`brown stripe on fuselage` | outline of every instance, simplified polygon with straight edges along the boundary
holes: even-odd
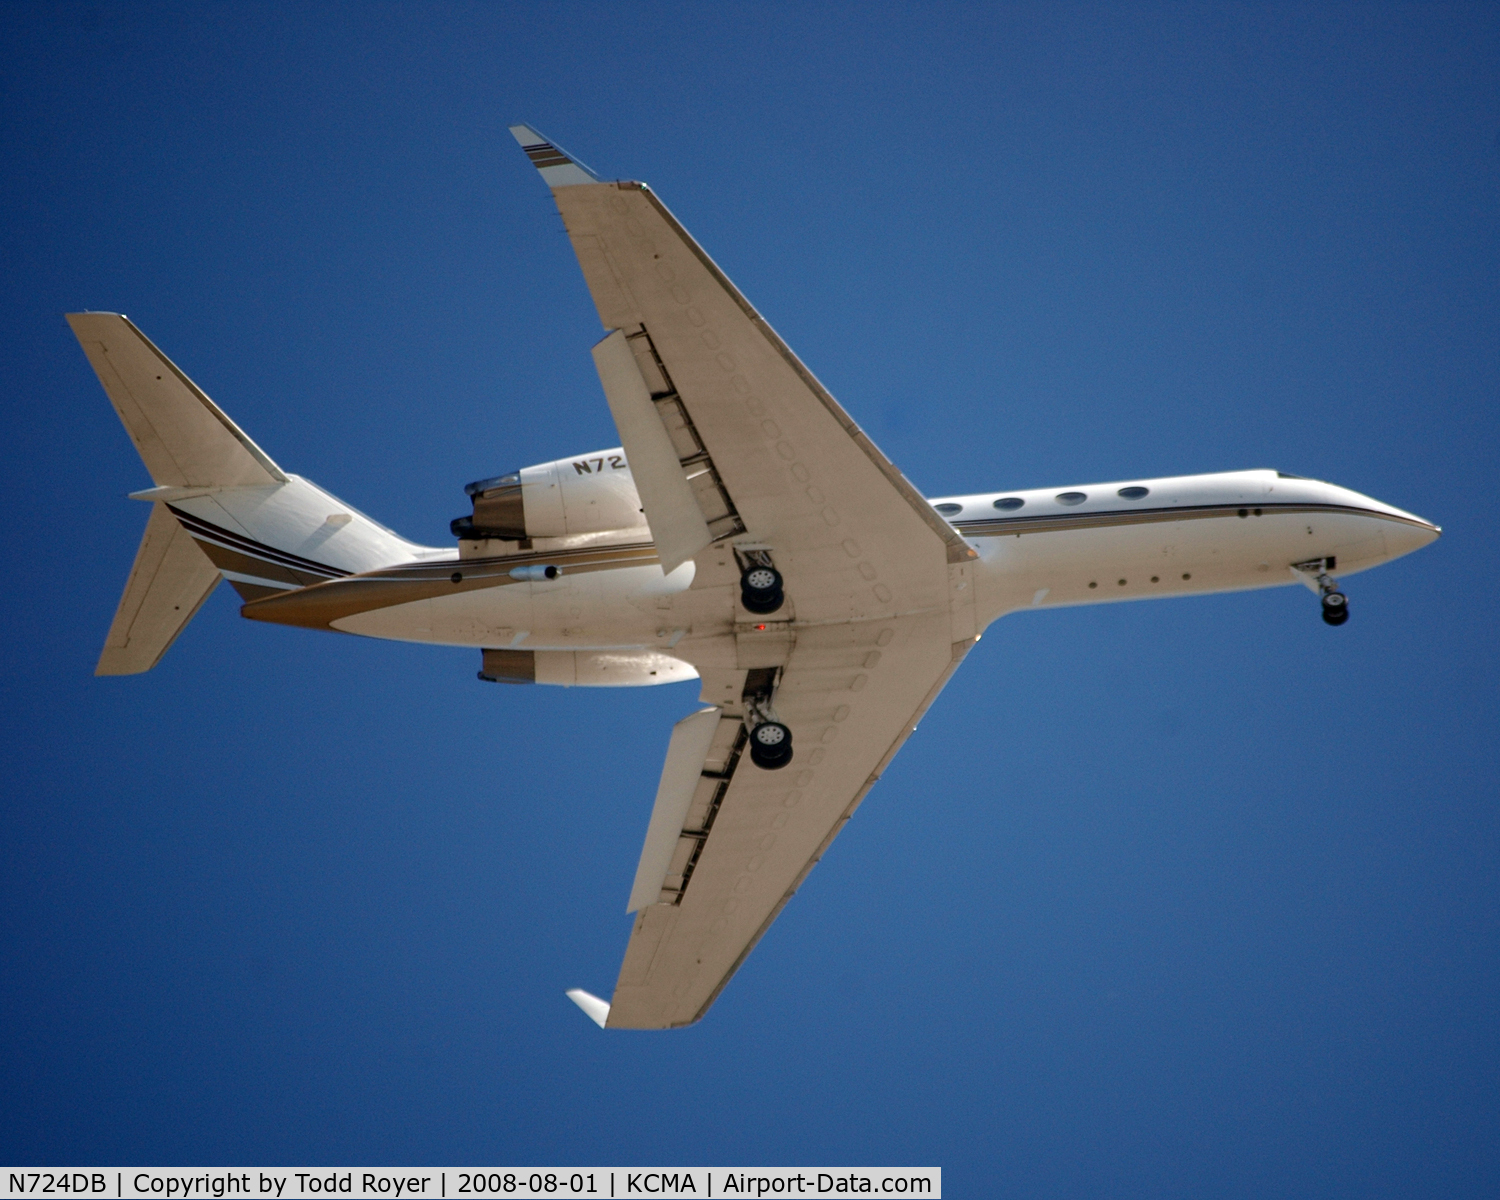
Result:
[[[260,560],[274,562],[298,571],[306,572],[319,579],[347,576],[350,572],[270,546],[238,533],[223,528],[169,504],[168,508],[190,534],[197,538],[208,538],[228,548],[240,551]]]
[[[660,561],[651,542],[624,546],[548,552],[498,558],[450,560],[434,563],[410,563],[328,581],[246,603],[240,611],[245,618],[312,628],[332,629],[334,621],[363,612],[471,591],[517,584],[509,573],[517,566],[553,564],[569,575],[654,564]]]
[[[297,570],[284,565],[242,553],[196,535],[194,541],[220,570],[286,583],[294,587],[302,587],[327,581],[327,575]]]
[[[961,533],[970,537],[1012,536],[1093,528],[1239,516],[1241,511],[1253,515],[1326,515],[1337,514],[1367,516],[1426,529],[1434,529],[1427,522],[1370,509],[1353,506],[1309,504],[1262,503],[1204,505],[1166,508],[1100,511],[1066,514],[1051,514],[959,520],[953,524]]]

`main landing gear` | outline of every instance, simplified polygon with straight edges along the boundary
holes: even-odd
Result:
[[[775,714],[773,699],[780,675],[780,668],[752,668],[747,674],[743,695],[746,710],[745,723],[749,730],[748,741],[751,760],[758,767],[765,770],[777,770],[786,766],[793,758],[792,731]]]
[[[750,756],[756,766],[765,770],[777,770],[786,766],[793,757],[791,729],[776,717],[773,700],[780,673],[779,667],[752,668],[748,673],[743,691]],[[770,547],[736,547],[736,557],[741,570],[741,604],[751,613],[762,616],[776,613],[785,605],[784,578],[772,563]]]
[[[785,599],[782,575],[770,564],[751,563],[743,572],[741,579],[741,597],[743,606],[752,613],[767,615],[775,612],[781,608]]]
[[[785,725],[773,720],[764,720],[752,728],[749,737],[751,759],[756,766],[768,770],[776,770],[785,766],[792,760],[792,737],[790,729]]]

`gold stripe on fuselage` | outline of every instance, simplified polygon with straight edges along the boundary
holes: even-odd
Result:
[[[328,579],[327,575],[293,568],[266,558],[251,555],[228,547],[195,534],[195,542],[217,568],[223,571],[286,584],[293,588],[300,588],[324,582]]]
[[[325,582],[245,604],[240,611],[247,618],[310,628],[333,629],[333,622],[359,613],[466,592],[521,583],[509,574],[516,566],[555,565],[567,575],[656,564],[659,560],[652,543],[637,543],[624,546],[568,550],[495,558],[405,564]]]

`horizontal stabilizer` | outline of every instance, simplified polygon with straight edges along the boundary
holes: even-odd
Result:
[[[105,313],[73,313],[66,317],[156,485],[164,487],[223,487],[240,485],[263,486],[287,481],[287,475],[123,315]]]
[[[94,674],[102,676],[137,674],[154,667],[218,583],[221,574],[164,504],[154,504],[133,567]]]
[[[527,125],[519,124],[508,127],[550,188],[598,183],[598,177],[577,160]]]
[[[581,989],[569,989],[566,994],[583,1012],[601,1028],[605,1028],[611,1007],[609,1003]]]

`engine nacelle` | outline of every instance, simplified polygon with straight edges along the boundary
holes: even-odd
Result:
[[[621,448],[522,468],[517,472],[468,484],[464,490],[473,500],[474,514],[456,519],[450,524],[454,536],[468,541],[495,538],[507,540],[560,537],[642,527],[646,522],[629,467]]]

